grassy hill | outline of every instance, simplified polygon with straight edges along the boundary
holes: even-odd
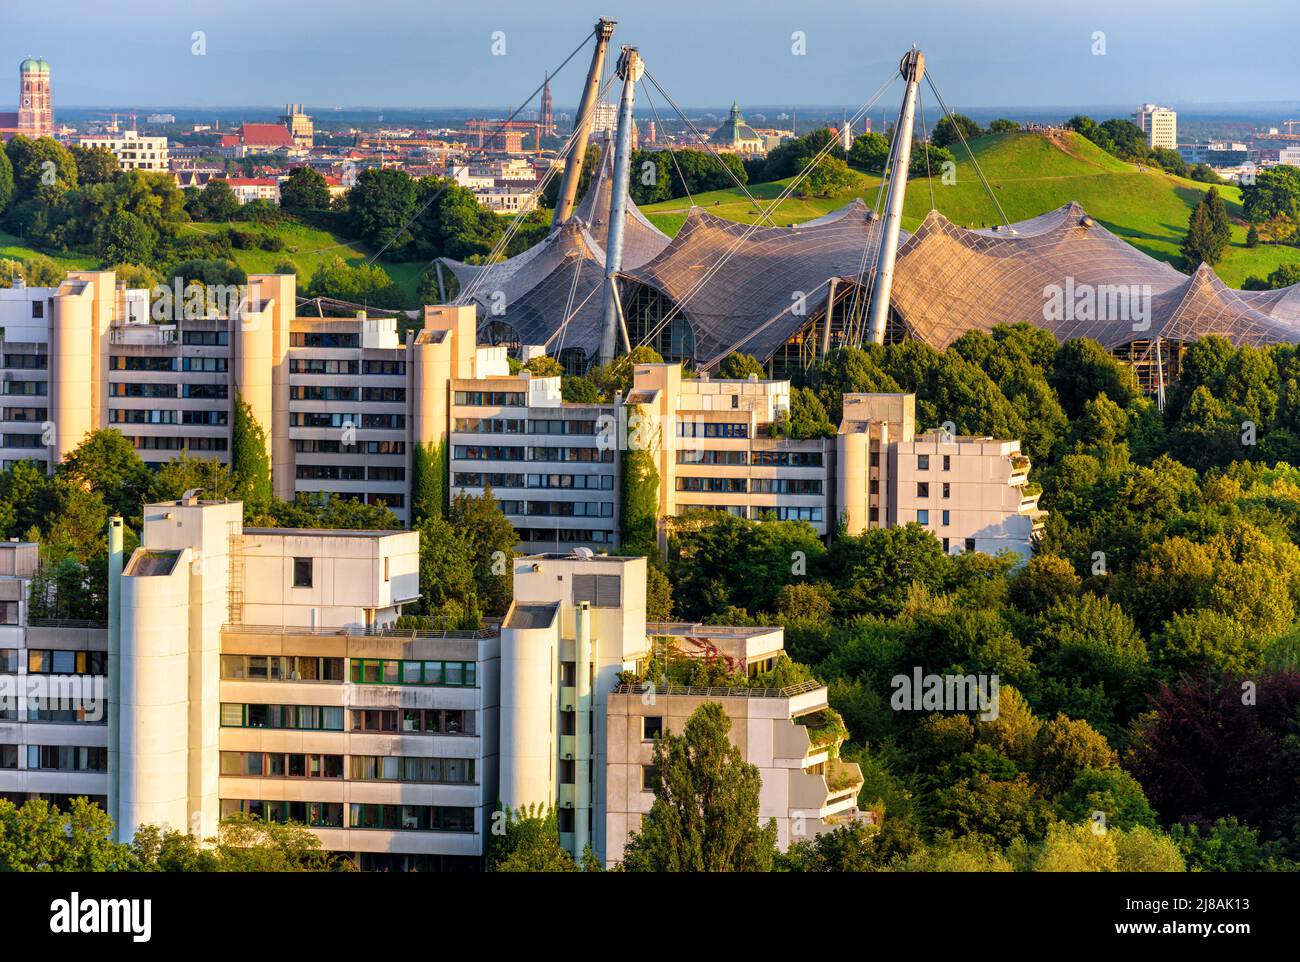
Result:
[[[1075,200],[1107,228],[1150,255],[1177,264],[1190,210],[1206,188],[1204,184],[1122,162],[1073,132],[1033,133],[1018,132],[985,136],[971,142],[972,151],[1009,220],[1023,220]],[[1265,276],[1280,264],[1300,262],[1300,249],[1262,245],[1252,250],[1245,247],[1246,228],[1237,186],[1219,187],[1234,221],[1232,245],[1216,270],[1229,285],[1238,286],[1249,275]],[[956,184],[943,185],[936,170],[933,180],[933,206],[958,225],[985,228],[1001,221],[964,151],[957,148]],[[874,208],[880,178],[864,174],[862,187],[841,197],[826,199],[790,197],[774,213],[770,221],[781,226],[804,221],[841,207],[855,195]],[[760,213],[737,188],[698,195],[695,202],[716,215],[742,222],[754,222]],[[915,229],[931,206],[931,184],[923,177],[909,179],[904,218],[904,229]],[[680,199],[648,206],[642,211],[665,232],[675,233],[685,218],[686,204]],[[750,186],[750,190],[759,200],[777,198],[789,181]]]
[[[284,250],[275,252],[260,249],[234,250],[231,257],[247,274],[270,273],[283,262],[292,262],[297,269],[300,293],[304,292],[316,268],[338,256],[354,266],[363,263],[371,253],[362,245],[334,232],[287,220],[277,226],[254,222],[206,223],[187,223],[181,226],[181,235],[209,235],[222,233],[232,228],[252,233],[258,236],[278,235],[284,243]],[[24,259],[38,253],[50,258],[65,269],[93,269],[99,264],[93,255],[38,251],[18,237],[0,231],[0,258]],[[425,264],[421,262],[389,262],[381,260],[380,264],[406,296],[405,302],[414,309],[419,303],[417,288]]]

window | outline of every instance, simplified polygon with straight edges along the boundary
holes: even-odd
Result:
[[[643,716],[642,721],[642,741],[651,741],[663,734],[663,716]]]
[[[942,469],[945,471],[949,471],[951,467],[951,456],[947,454],[943,455],[943,460]]]
[[[918,470],[928,470],[930,466],[929,461],[929,454],[919,454],[917,460],[917,466]]]
[[[971,538],[967,538],[965,541],[965,549],[968,553],[975,550],[975,539]]]
[[[575,814],[573,808],[562,808],[558,810],[558,829],[560,833],[573,833],[575,829]]]
[[[294,588],[313,587],[313,558],[297,558],[293,559],[293,584]]]
[[[16,769],[18,762],[18,746],[11,744],[0,745],[0,769]]]
[[[476,663],[470,662],[428,660],[424,661],[404,660],[351,659],[350,681],[355,684],[414,685],[460,687],[476,687]]]
[[[928,482],[917,482],[917,498],[929,498],[929,486]]]
[[[221,726],[227,727],[265,728],[269,729],[343,731],[344,708],[326,706],[223,703],[221,707]]]
[[[929,525],[929,511],[925,509],[917,510],[917,515],[916,519],[918,524],[925,525]]]
[[[0,624],[11,625],[18,625],[19,603],[16,601],[5,601],[0,603]]]
[[[558,775],[559,783],[565,785],[572,785],[576,783],[576,764],[574,760],[570,759],[560,759],[559,764]]]
[[[44,306],[43,302],[34,299],[31,303],[32,308],[31,315],[33,319],[43,318],[44,314]]]
[[[950,498],[950,482],[942,482],[942,497],[946,499]]]
[[[18,650],[10,648],[0,649],[0,673],[18,673]]]
[[[474,809],[465,807],[372,804],[351,803],[349,827],[361,829],[474,832]]]
[[[942,544],[943,550],[945,554],[949,553],[950,547],[950,538],[942,538]]]
[[[643,765],[641,768],[641,790],[644,792],[653,792],[657,791],[659,783],[659,774],[657,766],[651,765]]]
[[[950,510],[942,510],[942,520],[941,522],[944,527],[950,525]]]
[[[107,673],[107,653],[102,651],[77,651],[28,649],[28,672],[32,674],[81,674],[102,675]]]

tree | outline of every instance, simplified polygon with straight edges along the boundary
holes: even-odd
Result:
[[[1082,583],[1069,561],[1057,555],[1043,553],[1034,555],[1021,571],[1015,576],[1010,585],[1008,596],[1012,604],[1028,614],[1038,614],[1077,595]]]
[[[575,872],[579,869],[573,858],[560,844],[557,809],[543,805],[527,805],[514,811],[504,807],[495,813],[487,854],[487,870],[491,872]]]
[[[350,264],[337,255],[318,264],[306,289],[307,296],[330,298],[382,308],[400,308],[406,300],[384,268],[376,264]]]
[[[634,405],[629,417],[629,448],[623,455],[621,464],[622,472],[620,487],[621,545],[624,553],[632,555],[645,555],[653,560],[658,558],[659,479],[654,453],[658,448],[659,438],[647,437],[649,419]]]
[[[1122,364],[1094,340],[1083,338],[1073,338],[1063,342],[1057,350],[1053,373],[1049,381],[1056,392],[1067,416],[1074,418],[1083,412],[1085,402],[1093,400],[1102,393],[1122,408],[1126,408],[1133,399],[1141,393],[1132,369]]]
[[[87,147],[74,145],[69,148],[75,160],[79,186],[110,182],[120,170],[119,162],[111,150],[105,146]]]
[[[776,823],[759,824],[760,773],[757,767],[744,761],[743,753],[729,740],[730,718],[720,704],[708,701],[692,713],[681,736],[669,732],[656,741],[654,755],[658,779],[655,802],[624,850],[624,867],[630,871],[770,871],[776,852]]]
[[[1092,820],[1096,812],[1103,813],[1106,827],[1126,829],[1136,826],[1155,827],[1155,817],[1141,785],[1127,772],[1117,767],[1112,767],[1101,770],[1089,767],[1079,772],[1072,783],[1057,799],[1057,810],[1065,821],[1074,824]]]
[[[1213,266],[1221,260],[1227,249],[1230,237],[1230,228],[1225,207],[1216,187],[1211,187],[1193,209],[1188,222],[1188,230],[1181,247],[1181,252],[1185,269],[1194,270],[1203,263]]]
[[[376,247],[386,246],[395,254],[414,239],[408,224],[417,210],[417,184],[404,170],[386,169],[366,169],[357,178],[355,184],[347,193],[348,219],[354,236]]]
[[[718,373],[719,378],[744,380],[754,375],[761,379],[766,375],[762,364],[751,355],[738,352],[732,352],[723,359],[719,366]]]
[[[973,119],[963,114],[956,113],[950,115],[946,115],[938,120],[934,126],[931,137],[931,142],[938,147],[947,147],[963,139],[968,142],[972,139],[981,136],[984,132]]]
[[[196,219],[213,222],[223,222],[235,219],[239,216],[241,206],[237,197],[227,181],[223,179],[212,179],[204,187],[198,196],[194,208],[189,211]]]
[[[12,166],[15,190],[14,201],[35,200],[47,205],[53,203],[65,192],[77,187],[77,164],[72,154],[50,136],[32,140],[19,134],[10,140],[5,149]]]
[[[264,819],[245,813],[237,813],[224,817],[220,822],[215,843],[215,853],[223,871],[240,872],[310,872],[348,869],[352,864],[324,850],[320,838],[306,826],[292,822],[280,823]]]
[[[412,464],[411,517],[413,527],[428,517],[443,517],[447,510],[448,447],[444,441],[436,443],[416,442],[413,451]]]
[[[554,358],[545,354],[532,357],[523,365],[522,370],[526,370],[534,377],[558,377],[563,376],[563,366]]]
[[[1021,126],[1018,122],[1004,118],[998,118],[991,122],[988,128],[988,133],[996,134],[1019,131]]]
[[[856,168],[878,174],[883,172],[888,160],[890,149],[890,140],[880,133],[868,132],[856,137],[848,154],[848,163]]]
[[[238,484],[227,465],[213,458],[195,457],[183,451],[180,456],[161,466],[153,476],[153,483],[150,499],[156,501],[177,500],[189,489],[199,489],[206,499],[221,500],[235,500],[239,498]]]
[[[14,195],[15,187],[13,166],[6,151],[0,150],[0,215],[3,215]]]
[[[127,518],[136,517],[151,488],[153,478],[148,468],[136,452],[134,447],[115,427],[91,432],[67,455],[57,469],[59,475],[71,479],[84,488],[102,495],[109,509],[115,514]]]
[[[0,872],[28,872],[32,871],[83,872],[131,871],[137,866],[130,846],[112,841],[113,825],[107,813],[84,797],[72,798],[66,809],[57,808],[44,801],[29,800],[21,806],[0,798]]]
[[[820,159],[804,180],[800,192],[802,196],[826,198],[837,196],[851,189],[859,182],[859,178],[842,159],[828,155]]]
[[[280,187],[280,205],[283,209],[297,213],[328,210],[330,202],[329,184],[322,175],[314,169],[305,165],[294,168]]]
[[[271,506],[273,495],[270,458],[266,433],[238,390],[235,395],[231,439],[231,470],[244,504],[245,516],[254,518],[267,512]]]
[[[109,262],[120,262],[147,263],[152,261],[158,240],[157,232],[138,216],[127,211],[114,213],[105,223],[100,247],[104,259]]]
[[[450,504],[448,520],[468,542],[471,555],[471,571],[475,582],[477,595],[485,614],[497,616],[505,615],[513,596],[513,573],[511,563],[518,539],[513,527],[502,511],[491,490],[487,489],[482,496],[458,495]]]

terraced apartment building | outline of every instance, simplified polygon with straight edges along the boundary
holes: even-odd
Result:
[[[183,453],[229,461],[236,400],[242,399],[266,435],[277,497],[324,493],[389,506],[400,520],[408,520],[418,464],[443,472],[451,495],[495,493],[526,551],[611,550],[620,542],[619,489],[624,451],[641,448],[651,452],[660,479],[659,514],[668,519],[696,509],[720,510],[750,519],[803,520],[828,537],[842,519],[850,532],[916,522],[934,532],[950,551],[1011,549],[1026,556],[1042,515],[1027,480],[1028,462],[1013,439],[963,438],[915,425],[914,399],[906,395],[847,395],[838,436],[802,438],[790,436],[790,381],[691,377],[677,364],[638,364],[628,393],[604,403],[576,404],[562,400],[561,379],[511,372],[505,346],[478,345],[473,307],[428,306],[419,325],[401,336],[394,318],[297,317],[296,279],[291,275],[255,275],[228,304],[185,309],[175,322],[151,322],[160,297],[118,285],[112,272],[71,272],[60,287],[0,290],[0,460],[6,467],[28,457],[50,468],[95,428],[116,427],[155,468]],[[186,293],[179,290],[164,299],[184,306]]]

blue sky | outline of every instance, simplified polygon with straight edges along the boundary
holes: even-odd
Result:
[[[1201,0],[928,0],[856,0],[661,0],[539,3],[516,0],[215,0],[44,0],[34,3],[5,0],[0,66],[31,54],[53,63],[56,105],[182,106],[279,105],[291,100],[321,106],[500,106],[518,103],[603,14],[620,20],[614,42],[637,44],[658,79],[681,104],[830,105],[860,103],[892,71],[901,53],[914,42],[923,48],[940,89],[952,107],[1124,104],[1147,100],[1175,103],[1300,100],[1300,5],[1293,0],[1255,0],[1232,5]],[[585,53],[571,63],[554,87],[558,105],[576,102]],[[207,56],[193,57],[191,35],[200,30],[206,34]],[[505,31],[506,56],[491,55],[491,34]],[[794,30],[806,35],[806,56],[790,53]],[[1092,54],[1096,31],[1105,33],[1105,56]],[[12,109],[6,83],[0,79],[0,108]]]

